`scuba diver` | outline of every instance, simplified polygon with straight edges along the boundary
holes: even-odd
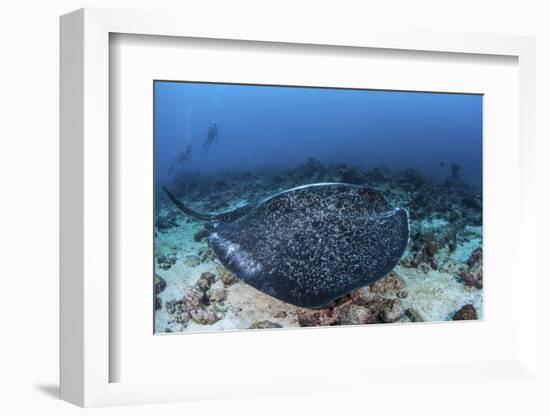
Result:
[[[218,136],[218,129],[216,121],[213,120],[208,130],[207,136],[204,143],[203,144],[203,150],[206,154],[207,153],[211,145],[217,142]]]
[[[175,167],[180,165],[187,161],[191,160],[192,156],[192,149],[190,144],[187,144],[184,149],[173,161],[168,171],[168,174],[171,174]]]

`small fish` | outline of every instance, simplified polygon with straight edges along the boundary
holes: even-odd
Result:
[[[445,166],[444,162],[440,161],[440,166],[443,167]]]

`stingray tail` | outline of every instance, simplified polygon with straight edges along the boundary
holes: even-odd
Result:
[[[175,197],[167,188],[163,186],[163,189],[175,205],[184,213],[196,219],[209,221],[214,220],[214,216],[209,214],[205,214],[197,212],[187,207],[181,202],[177,199]]]

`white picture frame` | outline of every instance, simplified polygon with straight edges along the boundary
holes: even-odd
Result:
[[[83,9],[61,17],[61,350],[61,398],[81,406],[98,406],[191,400],[202,398],[251,396],[265,394],[320,392],[371,384],[397,376],[421,381],[469,379],[472,383],[501,379],[522,381],[536,378],[536,321],[524,317],[535,316],[537,272],[535,266],[536,199],[534,186],[535,164],[535,43],[533,38],[515,36],[459,33],[385,32],[374,30],[334,32],[285,27],[243,20],[239,25],[220,19],[206,26],[203,19],[176,14],[98,9]],[[517,292],[517,346],[509,356],[493,361],[429,364],[420,361],[414,368],[376,368],[369,365],[367,377],[360,368],[320,369],[334,375],[321,383],[319,373],[297,369],[293,372],[266,372],[253,379],[240,378],[228,387],[194,374],[177,381],[113,382],[110,367],[119,358],[110,347],[110,313],[114,308],[109,277],[112,265],[109,250],[110,228],[110,172],[113,168],[109,150],[110,124],[109,36],[114,33],[136,35],[198,38],[308,45],[330,45],[337,48],[371,48],[389,50],[427,51],[443,54],[502,55],[517,58],[519,70],[519,198],[518,235],[514,248],[517,252],[518,265],[509,274],[514,278],[522,270],[522,283]],[[403,328],[399,331],[410,334],[413,327]],[[308,337],[319,336],[310,331]],[[231,337],[238,338],[240,334],[235,332]],[[201,335],[206,339],[215,335]]]

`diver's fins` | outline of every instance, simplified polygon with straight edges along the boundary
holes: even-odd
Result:
[[[201,220],[210,221],[215,220],[215,216],[210,214],[205,214],[197,212],[187,207],[177,199],[175,197],[167,188],[163,186],[163,190],[164,190],[175,205],[184,213],[194,218]]]

